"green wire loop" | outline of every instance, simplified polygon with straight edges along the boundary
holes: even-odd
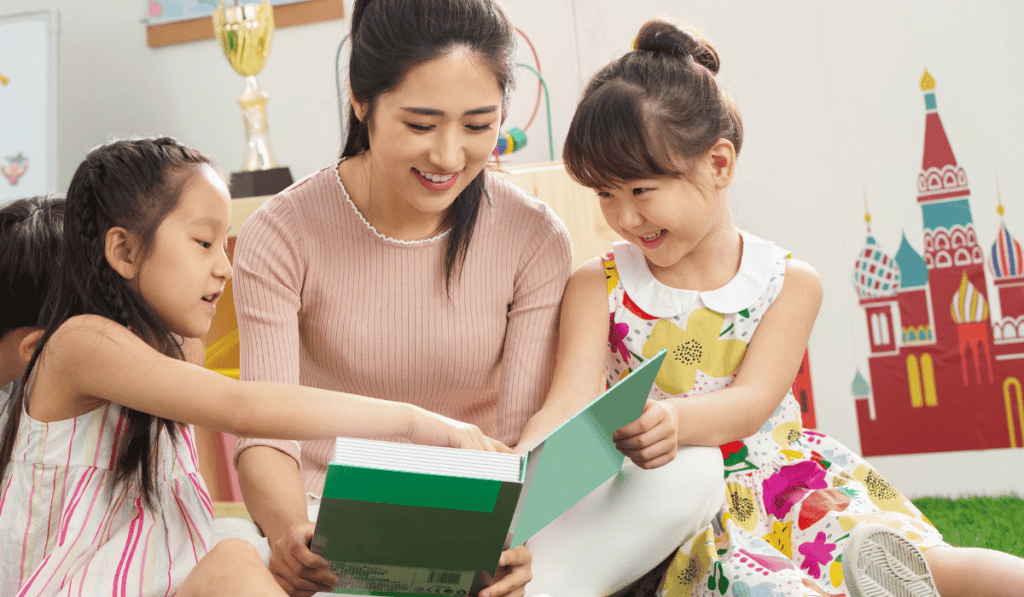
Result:
[[[522,63],[518,63],[517,66],[527,68],[537,76],[541,83],[544,91],[545,99],[547,123],[550,161],[555,161],[552,126],[550,99],[549,91],[545,80],[538,70],[529,64]]]

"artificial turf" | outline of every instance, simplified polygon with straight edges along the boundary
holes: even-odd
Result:
[[[1016,496],[999,497],[974,497],[953,499],[924,497],[912,501],[943,535],[948,543],[955,546],[989,548],[1024,557],[1024,500]]]

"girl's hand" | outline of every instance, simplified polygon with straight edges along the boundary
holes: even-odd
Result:
[[[524,545],[503,552],[500,557],[499,564],[495,577],[490,580],[488,587],[479,593],[479,597],[521,597],[525,595],[525,586],[532,578],[531,564],[532,560],[532,555]]]
[[[477,426],[459,421],[413,406],[412,421],[406,434],[407,438],[414,443],[468,449],[514,453],[511,449],[500,442],[484,435]]]
[[[663,402],[648,399],[642,414],[638,419],[615,432],[613,438],[619,450],[641,468],[649,470],[665,465],[674,459],[678,448],[678,424],[672,411]]]

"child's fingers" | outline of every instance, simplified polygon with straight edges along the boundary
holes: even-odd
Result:
[[[507,446],[501,442],[492,438],[487,438],[490,445],[494,452],[495,451],[505,453],[516,453],[515,451]]]
[[[619,449],[622,453],[636,464],[642,468],[655,468],[664,464],[674,459],[678,446],[676,442],[668,438],[655,442],[640,449]]]
[[[638,419],[622,427],[613,434],[613,439],[624,439],[644,434],[662,422],[666,416],[664,409],[657,407],[655,401],[649,400],[645,404],[644,411]]]
[[[648,447],[673,437],[673,430],[667,425],[658,425],[638,435],[623,438],[615,440],[616,446],[621,450],[642,450]]]

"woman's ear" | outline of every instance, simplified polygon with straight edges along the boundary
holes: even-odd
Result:
[[[735,171],[736,151],[731,141],[721,138],[712,148],[709,153],[711,161],[713,183],[718,190],[723,190],[731,184]]]
[[[350,84],[349,91],[350,102],[357,118],[361,122],[365,122],[364,118],[368,110],[367,102],[359,101]]]
[[[131,281],[138,275],[140,255],[140,244],[136,236],[129,231],[118,225],[109,229],[105,236],[105,257],[113,269],[125,279]]]

